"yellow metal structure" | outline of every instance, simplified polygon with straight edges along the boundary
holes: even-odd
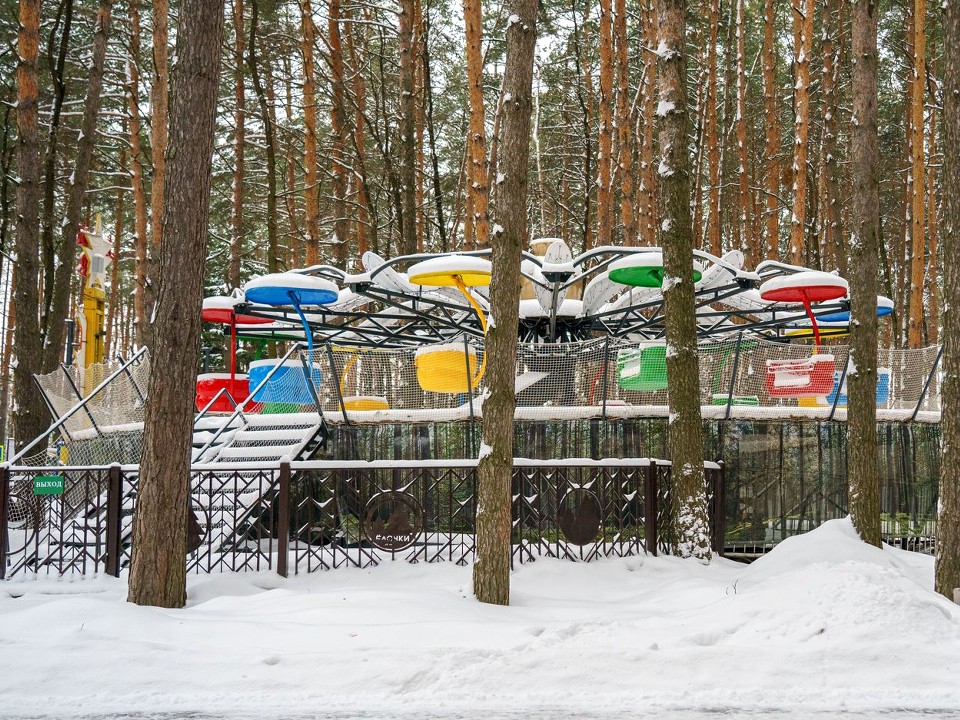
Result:
[[[79,321],[81,335],[79,352],[75,358],[83,369],[105,362],[104,336],[105,332],[106,269],[112,260],[111,244],[100,234],[100,218],[98,214],[95,230],[81,229],[77,239],[82,251],[79,272],[83,279],[82,312]],[[85,396],[90,393],[98,380],[92,373],[84,373],[83,390]]]
[[[471,392],[477,387],[485,374],[486,356],[485,352],[478,370],[476,352],[451,344],[446,344],[432,348],[428,347],[421,350],[416,357],[417,378],[422,390],[450,394],[461,394]],[[452,255],[444,258],[437,258],[419,263],[408,270],[410,283],[439,287],[456,287],[474,310],[478,318],[484,335],[487,330],[486,316],[481,306],[469,291],[469,287],[489,286],[491,278],[489,263],[476,257]]]
[[[86,287],[83,294],[83,321],[84,331],[82,339],[82,366],[86,367],[104,362],[104,330],[105,308],[105,293],[103,289],[98,287]]]
[[[111,260],[110,245],[100,233],[100,215],[96,220],[96,229],[92,232],[85,228],[80,231],[78,241],[83,253],[79,269],[80,275],[84,278],[82,313],[80,320],[81,334],[81,345],[78,359],[82,367],[87,367],[104,362],[105,291],[106,269]]]

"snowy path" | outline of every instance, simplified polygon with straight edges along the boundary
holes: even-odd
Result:
[[[708,567],[672,558],[637,557],[584,564],[542,560],[515,571],[511,607],[482,606],[469,595],[470,569],[448,565],[389,563],[370,570],[339,570],[284,580],[271,573],[191,577],[189,606],[179,612],[126,604],[124,579],[14,581],[0,584],[0,718],[85,718],[89,720],[308,720],[365,720],[631,718],[848,718],[960,717],[960,608],[932,593],[932,558],[891,549],[875,550],[858,542],[848,521],[835,521],[789,542],[750,567],[719,559]]]
[[[726,718],[741,720],[866,720],[934,720],[960,717],[960,709],[933,709],[906,711],[901,709],[858,711],[813,711],[802,709],[788,711],[778,708],[745,710],[738,708],[664,708],[648,711],[618,711],[600,715],[566,712],[560,709],[544,709],[489,713],[482,711],[435,715],[420,712],[409,714],[332,714],[319,712],[315,714],[284,714],[272,715],[268,710],[249,715],[228,714],[176,713],[101,714],[68,716],[62,715],[24,715],[21,720],[43,720],[68,717],[85,720],[394,720],[516,720],[609,720],[629,718],[633,720],[722,720]]]

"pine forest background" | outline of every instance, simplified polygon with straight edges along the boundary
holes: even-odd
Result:
[[[463,9],[480,0],[379,0],[375,3],[346,0],[228,0],[213,180],[207,294],[225,293],[254,275],[321,262],[359,271],[359,257],[369,249],[385,257],[409,252],[472,249],[486,242],[485,214],[474,206],[488,176],[491,213],[496,216],[505,29],[509,20],[502,2],[482,2],[482,162],[470,163],[470,90]],[[842,0],[693,0],[689,3],[688,62],[695,245],[716,254],[739,248],[750,268],[766,256],[847,275],[850,239],[846,220],[851,99],[850,6]],[[55,268],[76,265],[78,251],[62,220],[84,138],[81,128],[97,13],[112,5],[92,159],[83,200],[83,219],[90,226],[99,214],[116,252],[108,292],[107,354],[130,354],[149,324],[148,258],[158,238],[150,219],[162,205],[165,87],[176,25],[176,0],[166,29],[167,0],[42,0],[40,7],[39,127],[41,164],[40,325],[48,343],[64,341],[49,329],[66,318],[49,318],[54,282],[70,282],[75,307],[79,278],[59,279]],[[575,253],[605,244],[656,245],[657,141],[656,12],[650,0],[541,1],[536,67],[529,210],[533,237],[564,237]],[[879,75],[881,291],[897,303],[881,344],[918,347],[939,342],[938,248],[941,12],[923,0],[881,2]],[[0,0],[0,298],[3,314],[0,363],[0,437],[8,434],[15,310],[10,284],[15,222],[18,3]]]

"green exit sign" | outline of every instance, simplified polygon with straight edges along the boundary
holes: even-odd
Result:
[[[35,477],[33,483],[33,495],[62,495],[64,492],[64,479],[62,475],[41,475]]]

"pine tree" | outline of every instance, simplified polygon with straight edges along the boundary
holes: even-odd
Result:
[[[156,355],[165,359],[162,372],[153,373],[144,426],[145,443],[133,527],[133,544],[128,601],[141,605],[183,607],[186,597],[186,549],[195,386],[193,380],[197,373],[205,263],[207,256],[209,201],[225,0],[182,0],[171,95],[170,151],[167,164],[168,180],[163,221],[167,237],[178,240],[163,243],[160,249],[154,346]]]
[[[850,512],[860,537],[866,542],[880,547],[880,513],[876,416],[877,355],[877,266],[879,223],[879,172],[877,106],[877,31],[879,10],[876,0],[857,0],[854,6],[852,49],[856,62],[853,66],[853,119],[851,131],[851,176],[853,189],[851,199],[851,261],[857,271],[850,279],[851,311],[851,332],[850,367],[847,374],[849,393],[848,422],[848,464]]]
[[[685,46],[686,0],[658,0],[659,29],[658,56],[660,135],[661,244],[664,262],[663,294],[666,323],[668,390],[670,415],[669,442],[672,465],[672,513],[676,533],[674,548],[676,554],[709,562],[711,556],[707,516],[699,377],[693,283],[693,241],[690,211],[690,160],[687,143],[686,53]]]
[[[943,348],[944,380],[941,392],[942,418],[941,428],[943,453],[941,463],[936,545],[936,591],[956,601],[960,583],[960,414],[956,411],[960,406],[960,292],[960,161],[960,40],[960,7],[955,3],[944,3],[943,108],[943,139],[942,244],[944,275]]]
[[[45,429],[45,419],[42,401],[32,376],[41,369],[42,349],[38,314],[39,300],[37,284],[39,269],[40,152],[38,134],[38,76],[40,0],[19,0],[20,27],[17,46],[19,61],[17,68],[17,169],[20,180],[16,197],[16,248],[17,261],[14,267],[14,300],[17,310],[14,379],[15,410],[14,414],[15,436],[20,445],[29,442]]]
[[[509,18],[506,33],[506,57],[503,79],[504,106],[502,179],[497,211],[501,231],[492,236],[493,264],[490,292],[491,310],[496,322],[488,333],[485,350],[487,357],[486,384],[490,391],[483,404],[483,440],[488,449],[478,464],[476,535],[477,550],[473,573],[473,592],[480,602],[507,605],[510,597],[509,580],[511,538],[512,482],[516,360],[521,250],[527,239],[527,200],[534,50],[537,36],[537,0],[512,0],[508,4]]]
[[[473,235],[467,239],[475,249],[489,246],[489,219],[488,215],[489,193],[489,183],[487,175],[485,116],[483,97],[482,56],[481,48],[482,34],[482,23],[481,0],[463,0],[466,43],[466,61],[469,113],[469,132],[467,141],[468,165],[468,178],[467,190],[472,211],[469,220]]]
[[[780,225],[779,221],[780,205],[779,197],[780,189],[780,146],[781,140],[777,85],[777,52],[775,40],[776,6],[775,0],[764,0],[764,36],[762,53],[763,66],[764,123],[766,129],[764,157],[765,161],[764,184],[765,193],[766,243],[766,258],[771,259],[779,258]]]

